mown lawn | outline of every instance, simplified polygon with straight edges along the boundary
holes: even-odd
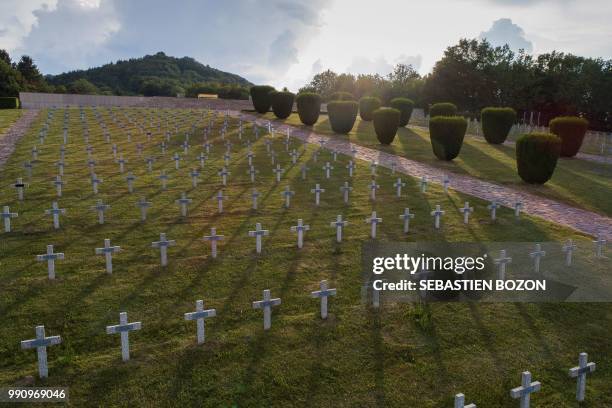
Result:
[[[48,348],[50,378],[34,385],[69,386],[72,406],[280,406],[340,406],[451,407],[454,393],[461,392],[482,407],[515,407],[508,390],[520,384],[520,373],[528,368],[544,387],[532,400],[538,407],[573,407],[575,382],[567,377],[567,369],[575,365],[579,351],[586,351],[599,367],[588,383],[586,407],[612,406],[612,306],[605,304],[386,304],[377,311],[361,303],[361,245],[369,237],[369,225],[363,221],[374,208],[383,219],[378,239],[389,241],[559,241],[572,237],[584,251],[592,252],[591,239],[559,226],[527,215],[516,221],[511,210],[501,209],[496,223],[490,222],[484,201],[433,186],[421,194],[416,179],[408,179],[403,198],[396,198],[388,170],[380,170],[377,181],[381,186],[375,202],[368,200],[369,163],[358,162],[350,205],[343,205],[339,185],[347,179],[347,157],[340,156],[329,181],[320,168],[332,155],[324,152],[317,163],[312,162],[313,146],[307,146],[297,165],[292,165],[280,138],[273,143],[285,173],[277,186],[261,136],[256,142],[249,125],[242,136],[253,140],[254,162],[259,174],[255,186],[261,194],[258,211],[250,210],[252,185],[246,173],[247,149],[238,139],[234,118],[225,137],[233,143],[225,212],[218,215],[213,197],[220,188],[219,170],[225,148],[219,132],[221,117],[212,129],[214,146],[197,187],[192,189],[188,170],[197,167],[203,129],[209,118],[199,111],[129,109],[97,112],[137,177],[135,194],[127,193],[126,173],[120,174],[93,110],[84,110],[98,176],[104,179],[97,197],[92,194],[79,110],[70,110],[64,197],[58,203],[68,211],[56,233],[44,212],[56,198],[53,184],[62,136],[63,110],[55,111],[45,143],[40,146],[37,135],[48,114],[44,111],[7,163],[0,192],[0,203],[19,213],[12,233],[0,235],[0,387],[25,383],[25,376],[36,375],[36,352],[19,350],[19,341],[33,338],[35,325],[44,324],[48,335],[62,335],[63,344]],[[119,311],[127,311],[129,321],[143,321],[142,331],[130,333],[131,362],[121,362],[119,335],[106,335],[105,326],[117,323]],[[195,299],[204,299],[206,307],[217,308],[217,317],[207,320],[205,345],[195,345],[195,322],[184,322],[183,313],[193,311]],[[35,143],[41,152],[22,203],[9,183],[23,174],[22,166]],[[272,330],[262,331],[262,313],[250,306],[268,287],[283,303],[273,310]],[[330,318],[322,322],[318,316],[318,303],[308,295],[325,278],[339,293],[330,302]],[[47,279],[46,264],[34,260],[51,242],[67,259],[57,262],[55,282]],[[114,258],[114,274],[105,274],[103,257],[93,254],[106,237],[124,250]],[[178,244],[169,250],[169,267],[159,267],[159,252],[150,247],[163,231]],[[254,239],[246,235],[258,221],[270,232],[261,255],[256,255]],[[299,217],[311,226],[303,249],[297,250],[291,228]],[[210,258],[210,246],[201,240],[213,226],[224,236],[217,259]],[[190,151],[177,171],[171,158],[194,125]],[[349,221],[342,244],[336,244],[334,230],[328,225],[339,213]],[[406,206],[416,214],[409,236],[403,236],[398,216]],[[104,225],[97,224],[96,213],[90,209],[98,198],[111,205]],[[440,231],[434,231],[429,211],[438,203],[447,211]],[[467,229],[457,209],[467,200],[477,209]],[[193,199],[187,218],[183,219],[175,202],[184,191]],[[147,222],[140,222],[136,200],[144,196],[152,202]],[[296,193],[290,209],[283,209],[280,193],[289,184]],[[167,127],[173,132],[169,151],[162,157],[159,146]],[[327,189],[317,209],[310,190],[317,182]],[[170,176],[168,191],[162,191],[157,177],[163,168]],[[307,182],[300,181],[300,165],[307,162],[310,169]],[[154,172],[148,174],[144,158],[155,155]],[[151,143],[137,127],[153,130]],[[144,144],[143,157],[137,154],[136,143]],[[294,140],[292,147],[302,150],[301,144]]]
[[[389,146],[380,145],[377,139],[371,122],[362,121],[358,117],[352,131],[347,135],[334,134],[331,129],[327,115],[321,115],[318,122],[313,126],[313,130],[325,134],[332,134],[336,137],[346,138],[355,143],[398,155],[444,169],[450,173],[466,174],[500,184],[519,188],[529,192],[563,202],[608,216],[612,216],[612,165],[574,159],[560,159],[552,179],[543,186],[534,186],[523,182],[517,174],[514,146],[496,145],[489,145],[484,139],[473,136],[466,137],[459,156],[451,162],[440,161],[433,155],[428,130],[416,127],[399,129],[394,142]],[[294,113],[283,122],[293,125],[301,125],[298,114]],[[272,112],[264,115],[271,120],[275,118]]]
[[[0,138],[5,131],[7,129],[21,116],[22,112],[20,109],[0,109]]]

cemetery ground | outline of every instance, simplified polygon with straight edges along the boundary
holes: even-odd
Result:
[[[518,403],[509,397],[509,389],[520,385],[520,373],[528,369],[544,386],[531,400],[538,407],[574,407],[575,382],[566,373],[584,350],[599,368],[588,378],[586,407],[612,406],[611,304],[481,304],[447,303],[384,304],[378,311],[362,303],[361,244],[369,239],[370,226],[363,221],[374,209],[383,220],[376,239],[391,241],[530,241],[537,242],[574,240],[580,248],[592,250],[592,238],[524,213],[517,221],[511,209],[502,208],[492,223],[484,201],[432,184],[421,193],[418,180],[379,167],[376,180],[380,187],[373,202],[369,196],[370,164],[358,160],[354,178],[349,178],[345,167],[351,158],[322,150],[315,164],[313,156],[318,147],[293,141],[289,147],[302,153],[293,165],[279,134],[272,145],[284,173],[277,184],[264,140],[269,139],[263,128],[257,141],[248,123],[239,141],[236,118],[230,118],[225,140],[221,140],[222,113],[216,118],[209,140],[213,146],[195,188],[188,172],[201,168],[197,157],[203,150],[203,130],[213,115],[187,110],[113,109],[116,123],[107,109],[98,108],[100,120],[90,108],[84,109],[96,175],[103,180],[97,195],[93,194],[79,109],[69,109],[69,126],[62,197],[57,197],[54,185],[63,131],[63,108],[55,111],[43,144],[38,134],[49,113],[44,109],[2,170],[1,203],[20,215],[12,220],[13,232],[0,234],[0,385],[69,386],[71,406],[365,406],[452,407],[454,394],[461,392],[482,407],[515,407]],[[575,160],[562,179],[553,181],[551,194],[608,212],[610,183],[594,177]],[[457,166],[459,170],[495,179],[514,176],[505,148],[481,148],[483,152]],[[21,340],[34,338],[34,327],[44,323],[47,335],[61,335],[62,343],[48,349],[49,379],[37,378],[36,352],[18,348]],[[116,324],[121,311],[127,312],[129,321],[142,321],[142,330],[130,333],[131,360],[122,363],[118,336],[105,334],[105,326]],[[205,308],[216,308],[217,316],[206,320],[206,343],[197,346],[195,322],[184,320],[183,313],[193,312],[196,299],[204,299]],[[272,329],[263,332],[261,310],[253,310],[250,302],[261,299],[264,288],[283,301],[272,311]],[[320,320],[318,300],[309,297],[323,278],[339,291],[329,302],[329,319]],[[66,258],[56,262],[56,280],[48,280],[46,263],[35,261],[49,243]],[[403,128],[397,150],[409,138],[417,147],[404,146],[409,155],[425,155],[424,134]],[[106,237],[123,250],[113,256],[113,275],[105,273],[104,257],[94,254]],[[163,231],[176,245],[168,249],[169,266],[161,268],[159,250],[150,247]],[[226,140],[232,141],[228,185],[224,188],[217,173],[222,167]],[[247,234],[258,222],[269,231],[260,254],[255,253],[255,240]],[[67,211],[56,231],[45,212],[54,200]],[[210,243],[202,240],[214,226],[223,237],[216,260],[211,257]],[[290,229],[300,217],[309,227],[302,250],[296,247],[296,236]],[[330,223],[340,213],[349,221],[340,244]],[[252,184],[248,174],[246,139],[253,141],[253,164],[259,172]],[[407,206],[416,215],[406,236],[398,216]],[[430,212],[438,204],[445,210],[441,230],[434,230]],[[111,206],[101,226],[93,207],[98,199]],[[122,174],[110,149],[115,142],[128,163]],[[34,144],[40,150],[30,178],[25,176],[24,162],[31,159]],[[175,202],[184,191],[192,201],[184,218]],[[459,210],[467,200],[476,209],[467,227]],[[13,182],[21,176],[26,184],[25,201],[18,201]],[[145,221],[141,221],[137,202],[142,196],[152,203]],[[340,187],[347,180],[353,188],[348,205],[344,204]],[[281,193],[288,185],[295,193],[288,208],[284,208]],[[325,190],[317,207],[310,191],[318,182]],[[166,129],[173,133],[164,156],[160,149]],[[129,193],[126,180],[129,170],[136,176],[134,193]],[[215,198],[220,189],[227,198],[219,215]],[[397,198],[393,184],[399,176],[407,185]],[[261,194],[257,211],[251,208],[252,187]],[[504,174],[483,168],[488,161],[504,167]],[[169,175],[167,190],[162,190],[159,175],[162,169]],[[364,132],[350,136],[362,143],[373,143]],[[112,142],[106,143],[99,120],[106,124]],[[328,160],[334,168],[327,180],[322,167]],[[181,146],[187,132],[191,133],[187,155]],[[301,180],[300,165],[309,166],[306,182]],[[155,157],[152,172],[148,172],[145,157]],[[562,182],[573,175],[576,190]],[[181,155],[180,168],[175,170],[174,153]],[[154,133],[149,143],[140,126]]]
[[[344,139],[356,144],[394,154],[443,169],[450,174],[464,174],[506,186],[513,187],[571,205],[608,216],[612,216],[612,163],[601,163],[578,159],[561,158],[551,180],[543,185],[532,186],[523,182],[518,175],[516,169],[515,150],[513,145],[490,145],[481,137],[466,135],[460,154],[452,161],[447,162],[439,160],[433,155],[428,129],[419,127],[399,128],[393,144],[387,146],[381,145],[377,139],[371,122],[364,121],[358,116],[351,132],[347,135],[336,134],[331,129],[327,115],[322,114],[313,128],[302,125],[297,113],[292,113],[290,117],[284,120],[277,119],[272,112],[262,116],[268,119],[314,130],[318,133]]]

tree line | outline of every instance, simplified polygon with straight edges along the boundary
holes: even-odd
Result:
[[[565,115],[575,115],[587,118],[592,129],[612,131],[612,60],[582,57],[554,51],[536,56],[527,54],[523,51],[513,52],[507,45],[495,47],[485,40],[461,39],[458,44],[448,47],[429,75],[421,76],[411,65],[397,64],[390,75],[368,74],[354,75],[345,73],[339,74],[329,70],[317,74],[301,91],[317,92],[327,101],[335,91],[351,92],[356,99],[365,96],[376,96],[386,104],[395,97],[408,97],[427,111],[430,105],[437,102],[451,102],[458,106],[462,115],[469,117],[478,117],[482,109],[489,106],[504,106],[514,108],[518,113],[519,120],[538,121],[540,125],[547,125],[552,118]]]

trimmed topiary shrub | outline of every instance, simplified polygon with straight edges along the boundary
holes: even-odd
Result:
[[[560,155],[564,157],[574,157],[578,152],[583,142],[585,134],[588,129],[588,121],[584,118],[568,116],[563,117],[557,117],[549,122],[550,132],[558,136],[561,140],[561,150]]]
[[[453,116],[457,115],[457,107],[454,103],[445,102],[443,103],[436,103],[430,106],[429,112],[430,118],[438,116]]]
[[[354,101],[332,101],[327,104],[329,119],[332,130],[337,133],[345,134],[349,133],[353,126],[357,116],[358,108],[358,103]]]
[[[374,128],[375,132],[380,143],[387,146],[393,142],[399,126],[401,114],[399,110],[385,107],[377,109],[372,113]]]
[[[367,121],[371,121],[373,118],[371,114],[381,106],[381,102],[379,98],[373,97],[362,97],[359,101],[359,113],[362,120]]]
[[[15,97],[0,97],[0,109],[15,109],[19,108],[19,99]]]
[[[431,118],[429,124],[430,138],[432,146],[433,152],[438,159],[448,161],[452,160],[457,157],[461,149],[464,138],[467,128],[467,122],[462,116],[438,116]]]
[[[309,92],[305,92],[297,95],[296,100],[297,104],[297,108],[300,119],[302,123],[308,126],[314,125],[317,121],[319,117],[321,105],[321,96],[318,94]]]
[[[518,174],[526,183],[541,184],[546,182],[552,177],[561,149],[561,140],[558,136],[548,133],[533,133],[523,135],[516,140],[516,157]]]
[[[481,123],[484,137],[489,144],[500,144],[504,143],[513,125],[516,121],[517,115],[515,110],[511,108],[495,107],[487,107],[481,111]]]
[[[268,112],[271,106],[272,102],[270,92],[275,90],[272,86],[264,85],[257,85],[250,88],[250,93],[253,105],[255,110],[259,113],[264,113]]]
[[[400,111],[400,119],[399,126],[402,127],[406,126],[408,124],[414,108],[414,103],[411,99],[399,97],[391,100],[390,102],[390,106]]]
[[[272,109],[275,115],[280,119],[285,119],[290,116],[292,112],[295,94],[287,91],[281,91],[277,92],[271,92],[270,94],[272,102]]]
[[[354,95],[352,93],[343,91],[339,91],[337,92],[336,92],[331,95],[329,100],[332,101],[345,100],[354,101],[355,99]]]

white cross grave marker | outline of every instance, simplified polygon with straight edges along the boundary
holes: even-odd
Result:
[[[60,177],[58,174],[53,182],[54,186],[55,184],[57,196],[60,197],[62,196],[62,187],[64,183],[62,180],[61,175]]]
[[[324,188],[323,190],[317,182],[314,189],[311,189],[311,193],[314,193],[315,195],[315,205],[318,206],[319,206],[320,202],[320,195],[322,192],[326,192]]]
[[[104,239],[104,248],[96,248],[95,251],[96,254],[105,256],[106,267],[106,271],[108,274],[112,274],[112,254],[121,250],[120,246],[111,246],[110,239]]]
[[[500,254],[498,259],[494,259],[494,265],[498,265],[497,278],[499,280],[505,280],[506,266],[508,264],[512,262],[512,258],[506,256],[506,251],[507,250],[504,249],[500,250]]]
[[[13,218],[18,217],[18,213],[11,213],[10,210],[9,206],[4,206],[3,209],[2,213],[0,213],[0,217],[3,218],[4,222],[4,231],[8,233],[9,232],[11,232],[11,218]]]
[[[405,233],[409,233],[410,221],[413,217],[414,219],[415,214],[411,213],[410,212],[409,208],[405,208],[403,214],[399,215],[399,218],[403,220],[403,231]]]
[[[218,204],[218,212],[219,214],[223,213],[223,202],[226,197],[227,199],[227,196],[224,196],[222,190],[220,190],[214,198],[217,200]]]
[[[326,162],[326,164],[321,168],[325,171],[325,175],[326,179],[329,179],[331,174],[331,170],[335,168],[328,162]]]
[[[259,255],[260,254],[262,249],[262,236],[266,236],[270,234],[268,230],[263,230],[261,226],[261,223],[256,223],[256,227],[254,231],[249,231],[248,234],[251,237],[255,237],[256,239],[256,251]]]
[[[216,258],[217,256],[217,242],[224,239],[224,235],[218,235],[216,232],[216,228],[212,226],[211,230],[210,235],[206,236],[203,237],[204,240],[210,241],[211,245],[211,250],[212,258]]]
[[[530,408],[530,397],[531,393],[537,392],[541,390],[541,384],[539,381],[531,382],[531,374],[528,370],[522,373],[522,385],[511,390],[510,393],[511,397],[515,399],[520,399],[520,408]]]
[[[270,329],[271,325],[271,308],[281,304],[281,299],[277,298],[271,299],[270,289],[263,290],[263,300],[259,301],[253,301],[252,305],[254,309],[263,309],[264,313],[264,330]]]
[[[529,255],[533,260],[534,258],[534,269],[535,273],[539,273],[540,269],[540,265],[541,259],[542,257],[546,256],[546,251],[541,250],[541,244],[536,242],[535,249],[533,252],[529,253]]]
[[[260,193],[255,189],[253,189],[251,194],[252,202],[252,208],[253,210],[257,210],[258,208],[258,198],[260,195]]]
[[[464,394],[460,393],[455,395],[454,404],[454,408],[476,408],[476,404],[471,404],[465,405],[465,398]]]
[[[435,229],[439,229],[440,227],[440,222],[441,216],[446,212],[442,210],[441,211],[440,205],[436,205],[436,206],[435,210],[431,212],[431,215],[434,216],[434,225]]]
[[[576,244],[574,244],[572,239],[568,239],[564,245],[563,244],[562,251],[566,254],[565,259],[565,263],[567,267],[571,266],[572,262],[573,251],[577,249],[577,248]]]
[[[371,238],[374,239],[376,238],[377,229],[377,225],[382,222],[382,218],[378,218],[376,212],[377,211],[373,211],[371,217],[365,219],[365,222],[371,224]]]
[[[27,185],[23,183],[23,179],[21,178],[17,178],[16,182],[14,185],[17,191],[19,201],[23,201],[24,197],[24,190],[26,186]]]
[[[106,334],[113,334],[120,333],[121,337],[121,342],[122,360],[127,362],[130,358],[129,335],[130,331],[140,330],[142,326],[141,322],[128,323],[127,312],[120,312],[120,321],[119,325],[112,325],[106,327]]]
[[[147,198],[141,197],[137,203],[137,205],[140,209],[141,217],[141,221],[146,221],[147,215],[147,209],[153,204],[145,199]]]
[[[226,186],[227,184],[227,177],[230,173],[225,166],[220,170],[219,169],[218,175],[222,177],[222,182],[223,186]]]
[[[187,216],[187,212],[188,206],[192,201],[192,199],[187,198],[186,193],[184,192],[182,193],[181,194],[181,198],[175,201],[180,207],[181,214],[182,218]]]
[[[197,187],[199,179],[200,173],[196,169],[192,169],[190,173],[190,177],[192,178],[192,187],[195,188]]]
[[[328,287],[328,280],[320,280],[320,290],[311,292],[311,297],[316,298],[320,298],[320,313],[322,319],[327,319],[328,315],[328,296],[335,296],[337,292],[336,288],[330,289]]]
[[[158,177],[161,181],[162,185],[162,190],[166,190],[167,186],[167,181],[169,178],[169,176],[163,170],[160,172],[160,176]]]
[[[515,217],[518,218],[520,217],[520,213],[522,209],[523,205],[522,202],[518,201],[516,203],[515,201],[514,210],[515,210],[514,213]]]
[[[196,311],[194,312],[185,313],[184,317],[186,321],[190,321],[195,320],[197,324],[197,344],[203,344],[205,340],[205,319],[211,317],[216,317],[216,309],[212,309],[204,310],[204,304],[203,300],[196,300]]]
[[[427,184],[428,184],[426,176],[422,176],[421,178],[420,185],[420,189],[421,193],[422,193],[426,192],[427,188]]]
[[[348,170],[349,177],[353,177],[354,170],[356,166],[352,160],[349,160],[349,161],[346,167]]]
[[[402,187],[406,186],[406,183],[402,181],[402,179],[401,178],[397,178],[397,180],[393,185],[396,189],[396,195],[398,198],[401,197],[401,193]]]
[[[52,215],[53,219],[53,223],[54,229],[59,229],[60,227],[59,215],[61,214],[65,214],[67,210],[63,209],[59,209],[57,201],[53,201],[52,204],[52,208],[50,209],[45,210],[45,214],[50,215]]]
[[[460,212],[463,213],[464,224],[468,224],[470,214],[473,213],[474,209],[474,208],[469,206],[469,202],[466,201],[464,204],[464,207],[459,209]]]
[[[369,186],[370,190],[370,196],[371,200],[375,201],[376,199],[376,190],[381,186],[377,184],[375,180],[372,180]]]
[[[291,226],[291,231],[293,232],[297,232],[297,245],[300,250],[303,246],[303,242],[304,232],[310,230],[310,226],[308,225],[304,225],[302,219],[298,219],[297,224],[296,226]]]
[[[491,220],[494,221],[496,220],[496,210],[501,207],[500,206],[498,202],[494,200],[486,207],[491,211]]]
[[[342,242],[342,235],[343,229],[348,223],[348,221],[343,221],[342,216],[343,215],[337,215],[337,217],[336,221],[332,221],[329,226],[336,228],[336,240],[338,243]]]
[[[152,248],[159,248],[160,252],[161,262],[161,266],[163,267],[167,266],[168,261],[167,260],[167,251],[168,247],[176,245],[176,242],[173,240],[166,240],[166,233],[160,233],[160,239],[156,242],[152,242]]]
[[[29,349],[36,348],[37,351],[39,378],[47,378],[48,376],[47,347],[59,344],[61,343],[61,336],[53,336],[45,337],[45,329],[43,325],[36,326],[36,338],[28,340],[21,341],[21,349]]]
[[[128,173],[128,177],[127,175],[126,179],[128,186],[128,191],[129,193],[133,193],[134,189],[133,186],[136,179],[136,178],[131,171],[129,172]]]
[[[276,183],[279,183],[280,181],[281,176],[284,171],[280,166],[280,164],[277,164],[275,169],[272,170],[272,171],[275,175],[276,179]]]
[[[48,267],[48,276],[49,280],[55,280],[55,260],[64,260],[64,253],[54,253],[53,245],[47,245],[47,250],[46,254],[41,255],[37,255],[37,261],[41,262],[43,261],[47,261]]]
[[[349,186],[349,184],[346,180],[343,185],[343,186],[340,187],[340,190],[343,194],[343,200],[345,204],[348,204],[349,202],[349,194],[352,190],[353,188]]]
[[[594,372],[596,368],[596,364],[593,362],[588,362],[588,354],[584,352],[579,354],[579,366],[569,369],[569,374],[571,378],[577,378],[577,383],[576,400],[580,402],[584,401],[585,397],[586,387],[587,374]]]
[[[595,244],[595,254],[597,258],[602,258],[603,256],[603,250],[605,247],[607,241],[606,240],[603,236],[604,235],[599,235],[597,239],[592,242]]]

